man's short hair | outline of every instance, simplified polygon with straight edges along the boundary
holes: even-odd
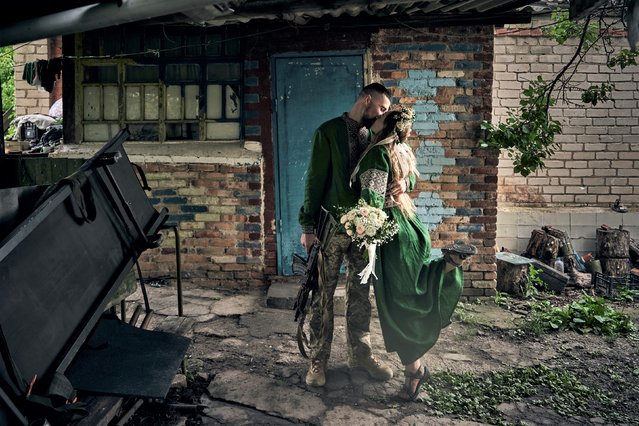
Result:
[[[380,94],[386,96],[390,100],[392,100],[392,96],[390,91],[383,85],[379,83],[371,83],[363,88],[359,95],[359,97],[376,94]]]

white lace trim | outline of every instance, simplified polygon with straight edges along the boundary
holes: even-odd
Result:
[[[363,190],[368,189],[378,194],[383,198],[385,197],[388,179],[388,172],[382,170],[376,169],[369,169],[364,172],[360,175],[361,189]]]

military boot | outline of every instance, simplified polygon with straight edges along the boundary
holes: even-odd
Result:
[[[326,379],[325,375],[326,367],[326,361],[321,359],[313,359],[310,364],[306,377],[306,384],[310,386],[315,386],[320,387],[325,385]]]
[[[368,374],[374,379],[384,381],[390,380],[393,376],[393,372],[391,368],[387,365],[378,360],[371,355],[367,357],[354,358],[349,361],[350,368],[361,368],[367,371]]]

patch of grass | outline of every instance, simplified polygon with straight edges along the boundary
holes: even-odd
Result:
[[[502,372],[494,372],[481,376],[465,373],[460,374],[447,372],[433,374],[431,382],[424,385],[425,395],[422,399],[428,412],[435,415],[456,415],[463,419],[476,420],[495,425],[509,425],[497,408],[500,404],[525,400],[531,404],[551,409],[564,416],[604,417],[609,420],[618,421],[624,420],[625,416],[614,412],[612,405],[610,413],[590,412],[594,406],[609,405],[606,401],[610,399],[607,395],[580,382],[575,375],[567,371],[553,370],[541,364],[531,367],[510,369]]]
[[[635,298],[639,298],[639,290],[627,287],[620,287],[615,295],[612,299],[617,301],[626,302],[634,302]]]
[[[537,335],[544,333],[561,330],[571,330],[583,333],[591,333],[611,337],[625,336],[637,331],[630,316],[617,311],[606,303],[603,298],[583,294],[580,298],[562,307],[551,306],[548,300],[534,302],[531,306],[531,313],[524,323],[522,329]]]
[[[479,324],[479,319],[478,321],[477,315],[468,309],[465,303],[459,302],[456,307],[453,314],[453,319],[460,322],[471,325],[475,325]]]

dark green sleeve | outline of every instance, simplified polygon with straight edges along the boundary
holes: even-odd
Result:
[[[361,192],[360,197],[370,205],[379,208],[383,208],[391,166],[390,160],[386,146],[376,146],[369,151],[361,160],[358,175],[361,187]]]
[[[319,129],[314,132],[312,143],[311,151],[305,184],[304,202],[299,214],[299,222],[302,228],[302,233],[312,233],[314,230],[324,195],[328,185],[330,185],[329,179],[330,161],[330,143],[326,135]]]
[[[412,191],[415,187],[417,179],[416,175],[412,173],[411,172],[407,179],[407,187],[406,192],[408,192]]]

